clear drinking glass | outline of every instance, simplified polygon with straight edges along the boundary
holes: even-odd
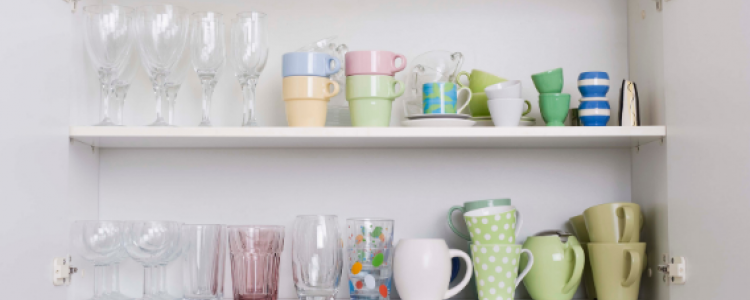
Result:
[[[106,271],[108,280],[107,285],[108,289],[106,293],[107,298],[114,300],[124,300],[131,299],[131,297],[128,297],[120,291],[119,278],[119,264],[124,261],[129,257],[123,243],[123,246],[116,258],[111,264],[107,266],[107,270]],[[126,223],[124,222],[120,222],[122,227],[123,235],[124,240],[124,235]]]
[[[217,74],[224,64],[225,58],[224,24],[221,14],[213,12],[197,12],[192,15],[192,27],[191,40],[192,64],[202,84],[203,89],[202,102],[202,120],[199,126],[211,126],[210,117],[211,99],[217,80]]]
[[[389,219],[357,218],[347,219],[347,226],[345,236],[347,243],[347,264],[349,270],[350,299],[390,299],[392,276],[393,249],[392,244],[394,229],[394,221]]]
[[[125,234],[125,246],[131,258],[140,263],[144,266],[144,286],[142,299],[147,299],[151,300],[160,299],[157,283],[158,275],[156,271],[158,265],[171,256],[180,249],[181,224],[176,222],[164,221],[132,221],[127,224]]]
[[[267,17],[265,13],[253,11],[239,13],[232,23],[231,38],[232,55],[235,63],[235,74],[238,79],[241,86],[244,100],[243,109],[243,126],[258,126],[255,109],[255,91],[258,79],[265,67],[269,52],[268,41]]]
[[[182,84],[186,78],[191,66],[189,52],[186,47],[172,72],[166,77],[164,86],[165,86],[166,103],[169,105],[168,110],[170,112],[168,117],[173,125],[175,117],[172,115],[175,109],[176,104],[176,100]]]
[[[235,300],[276,300],[278,295],[279,270],[280,256],[283,250],[285,230],[283,226],[266,226],[262,225],[252,226],[229,226],[228,228],[231,268],[233,288],[233,295]]]
[[[105,295],[109,288],[107,286],[107,266],[116,261],[124,245],[124,235],[122,223],[117,221],[75,221],[71,229],[71,235],[72,247],[76,253],[84,259],[94,263],[94,295],[91,299],[110,299]]]
[[[183,255],[183,293],[184,299],[195,300],[218,300],[222,299],[223,294],[226,241],[226,225],[183,225],[182,230],[182,239],[187,243]]]
[[[133,8],[113,5],[93,5],[84,7],[85,20],[84,25],[84,39],[88,54],[99,75],[101,95],[100,122],[96,126],[106,126],[121,125],[112,120],[110,113],[120,107],[110,102],[112,86],[119,69],[129,64],[128,60],[130,56],[133,40]]]
[[[186,46],[189,26],[189,15],[187,9],[171,5],[148,5],[138,8],[136,27],[140,52],[153,86],[157,106],[156,110],[157,120],[150,126],[171,126],[173,121],[173,104],[168,101],[167,94],[166,79],[174,69],[181,57]]]
[[[341,278],[343,261],[342,254],[342,242],[339,229],[337,216],[309,215],[305,216],[298,216],[295,220],[292,247],[292,255],[293,277],[298,296],[303,300],[330,300],[336,295]]]
[[[180,257],[184,251],[187,244],[180,231],[176,237],[172,241],[173,245],[169,255],[165,256],[153,269],[154,274],[154,284],[157,290],[156,294],[160,299],[171,300],[179,299],[181,297],[175,297],[169,294],[166,287],[167,279],[167,268],[168,264]],[[181,229],[185,224],[179,223]]]
[[[109,104],[109,117],[114,125],[122,126],[124,118],[123,116],[124,108],[124,102],[131,83],[138,69],[139,61],[139,57],[137,51],[130,51],[130,58],[126,60],[124,66],[121,67],[115,79],[113,80]]]

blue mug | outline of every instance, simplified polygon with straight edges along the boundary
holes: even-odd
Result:
[[[458,85],[452,82],[432,82],[423,84],[423,114],[454,114],[461,113],[468,105],[472,97],[472,91],[467,87],[458,88]],[[461,108],[458,108],[458,92],[465,89],[469,94],[468,100],[466,102]]]
[[[296,76],[309,76],[328,77],[340,71],[341,65],[340,61],[336,58],[325,53],[313,52],[291,52],[283,55],[283,77]],[[331,67],[332,60],[334,63],[334,67]]]

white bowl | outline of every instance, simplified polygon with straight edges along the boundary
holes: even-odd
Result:
[[[496,84],[486,87],[484,91],[489,99],[518,98],[521,98],[521,89],[522,91],[521,81],[517,80],[512,80]]]

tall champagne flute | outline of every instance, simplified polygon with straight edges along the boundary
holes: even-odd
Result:
[[[120,125],[111,119],[110,110],[119,107],[110,102],[113,81],[121,68],[129,64],[128,60],[133,42],[133,8],[113,5],[94,5],[84,7],[85,18],[84,25],[84,38],[88,54],[97,71],[99,77],[101,94],[100,121],[96,126],[109,126]]]
[[[254,11],[238,13],[237,18],[233,20],[231,36],[232,46],[232,55],[235,62],[235,74],[241,86],[244,100],[243,109],[243,126],[258,126],[255,109],[255,91],[258,79],[265,66],[268,56],[269,51],[267,38],[268,34],[267,23],[267,17],[265,13]]]
[[[171,5],[149,5],[138,8],[136,27],[140,52],[153,86],[157,106],[156,111],[156,121],[150,126],[172,126],[173,120],[173,106],[167,98],[167,89],[165,85],[167,77],[173,72],[181,57],[186,46],[189,29],[189,15],[187,9]]]
[[[337,216],[309,215],[307,216],[297,216],[294,223],[294,230],[292,243],[292,256],[293,278],[298,296],[302,300],[328,300],[333,299],[337,292],[342,273],[343,257],[342,250],[343,244],[338,227],[338,220]]]
[[[192,54],[192,64],[202,84],[203,89],[202,100],[202,120],[199,126],[211,126],[210,117],[211,98],[217,81],[217,74],[225,61],[224,23],[221,14],[213,12],[197,12],[192,15],[192,20],[191,43],[190,47]]]

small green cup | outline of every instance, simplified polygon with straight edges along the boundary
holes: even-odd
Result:
[[[464,239],[471,242],[471,238],[469,235],[459,231],[454,225],[452,219],[452,213],[457,210],[458,210],[465,214],[465,213],[476,210],[489,207],[503,206],[507,206],[511,205],[511,199],[492,199],[472,201],[464,202],[464,206],[454,206],[450,208],[448,214],[447,218],[449,226],[455,234]]]
[[[392,76],[376,75],[358,75],[356,76],[347,76],[346,97],[349,102],[352,125],[356,127],[389,127],[393,101],[404,93],[405,86],[402,81],[395,80]],[[398,90],[396,84],[401,87]]]
[[[564,85],[563,78],[563,69],[561,68],[551,70],[535,74],[532,75],[532,79],[538,92],[541,93],[561,93]]]
[[[570,103],[570,94],[556,93],[546,93],[544,94],[540,94],[539,105],[542,116],[547,126],[564,126],[564,122],[569,111]]]

